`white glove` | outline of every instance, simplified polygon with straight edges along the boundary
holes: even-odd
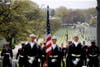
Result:
[[[29,60],[28,60],[31,65],[32,63],[33,62],[35,58],[31,57],[30,56]]]
[[[78,58],[76,58],[76,60],[78,63],[80,59]]]
[[[33,61],[32,60],[28,60],[28,61],[31,65]]]
[[[77,65],[78,62],[75,60],[73,62],[74,65]]]
[[[53,62],[54,62],[57,60],[55,59],[50,60]]]
[[[38,63],[39,62],[42,60],[38,59]]]
[[[89,59],[89,58],[87,58],[87,62],[91,61]]]

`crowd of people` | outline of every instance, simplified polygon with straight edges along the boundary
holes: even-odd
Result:
[[[51,54],[49,55],[47,55],[46,50],[46,43],[40,43],[40,45],[38,45],[36,41],[35,42],[36,36],[33,34],[32,34],[29,36],[30,40],[26,45],[26,43],[22,43],[21,46],[22,47],[18,49],[18,54],[17,52],[16,58],[18,61],[18,67],[99,67],[99,53],[100,55],[99,49],[96,44],[95,41],[91,41],[91,46],[87,46],[85,43],[85,41],[82,42],[84,43],[80,43],[79,41],[79,37],[77,36],[73,36],[73,41],[68,42],[68,45],[65,47],[63,47],[63,43],[60,48],[58,43],[57,45],[57,37],[55,36],[53,36],[51,41],[52,43],[51,49],[52,47]],[[13,57],[13,53],[11,48],[10,48],[8,43],[6,43],[3,48],[1,52],[1,55],[3,59],[3,67],[12,67],[11,64],[11,60]]]

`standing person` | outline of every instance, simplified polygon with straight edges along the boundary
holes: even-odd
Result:
[[[38,55],[37,59],[38,59],[38,65],[39,67],[43,67],[43,60],[45,60],[45,59],[43,59],[42,55],[43,56],[44,46],[42,42],[39,44]],[[45,56],[44,56],[45,57]]]
[[[46,60],[46,50],[44,49],[46,49],[44,44],[42,43],[40,43],[40,48],[41,46],[40,51],[40,53],[41,57],[40,55],[41,59],[41,67],[43,67],[44,64]]]
[[[3,57],[3,67],[12,67],[11,60],[13,57],[12,49],[9,47],[9,43],[7,42],[5,42],[4,46],[1,52],[1,57]]]
[[[24,67],[25,65],[25,60],[26,62],[25,57],[25,52],[24,54],[25,50],[24,52],[25,43],[22,43],[21,46],[22,47],[18,49],[18,53],[17,54],[16,59],[19,59],[18,64],[19,62],[19,67]]]
[[[85,42],[84,40],[83,43],[83,49],[82,47],[83,51],[83,64],[84,66],[88,66],[88,59],[87,61],[88,57],[87,58],[88,51],[88,47]]]
[[[78,36],[74,36],[73,38],[73,42],[71,44],[68,49],[68,58],[67,56],[68,60],[67,58],[67,65],[66,63],[67,67],[82,67],[82,46],[80,42],[79,41],[79,37]]]
[[[53,54],[49,55],[48,60],[48,67],[61,67],[61,58],[60,53],[61,55],[60,47],[58,47],[57,42],[56,44],[57,40],[57,39],[54,35],[54,37],[52,37],[52,53]]]
[[[61,45],[61,56],[62,66],[65,67],[65,63],[67,50],[66,47],[65,48],[63,42]]]
[[[69,60],[68,53],[69,47],[72,43],[72,41],[68,41],[67,45],[66,46],[66,64],[70,63],[69,62]]]
[[[99,53],[99,49],[96,45],[95,41],[93,41],[92,40],[91,45],[88,49],[88,53],[89,63],[89,67],[99,67],[99,58],[98,60]]]
[[[39,47],[37,43],[35,42],[36,36],[33,34],[31,34],[30,37],[30,42],[26,44],[25,49],[25,59],[27,60],[25,64],[27,64],[24,66],[29,67],[39,67],[38,61],[39,51]]]

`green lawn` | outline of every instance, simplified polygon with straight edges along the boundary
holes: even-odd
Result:
[[[82,33],[78,32],[80,31],[76,29],[66,28],[62,28],[58,30],[57,30],[54,35],[57,36],[58,41],[57,42],[60,46],[61,44],[66,42],[66,34],[68,31],[68,39],[69,41],[73,39],[71,38],[75,35],[79,35],[80,41],[84,41],[84,38],[82,37]]]

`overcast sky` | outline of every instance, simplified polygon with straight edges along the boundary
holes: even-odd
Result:
[[[93,7],[96,7],[97,5],[97,4],[96,0],[31,0],[34,1],[36,3],[42,8],[46,7],[48,4],[50,8],[57,8],[61,6],[64,6],[70,9],[85,9]]]

